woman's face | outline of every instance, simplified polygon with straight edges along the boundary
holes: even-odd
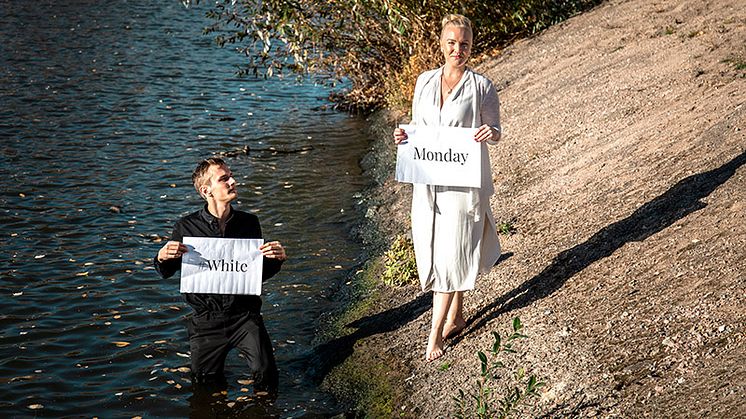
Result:
[[[470,56],[472,44],[472,33],[468,28],[462,27],[457,27],[453,25],[447,25],[442,34],[440,42],[442,51],[444,55],[446,65],[457,67],[464,67],[467,61]]]

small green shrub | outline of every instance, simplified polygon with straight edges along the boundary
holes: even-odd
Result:
[[[728,58],[723,60],[722,62],[731,64],[733,66],[735,70],[746,70],[746,60],[745,60],[741,58],[737,58],[733,57],[735,58]]]
[[[531,400],[539,396],[538,389],[545,384],[534,375],[527,376],[525,369],[521,367],[514,371],[510,380],[499,389],[498,380],[501,372],[506,371],[506,366],[500,359],[504,353],[516,353],[513,344],[515,340],[528,337],[520,333],[522,326],[519,317],[514,317],[512,326],[513,332],[502,337],[496,332],[492,332],[495,340],[489,352],[489,356],[480,350],[477,354],[480,361],[481,374],[471,389],[467,391],[460,389],[454,399],[456,403],[456,411],[454,415],[457,418],[478,418],[482,419],[493,418],[506,418],[516,415],[521,415]]]
[[[410,239],[400,235],[397,235],[392,244],[389,250],[384,253],[384,271],[382,277],[383,282],[390,286],[401,286],[416,282],[418,277],[413,244]]]
[[[496,227],[499,234],[507,235],[511,235],[517,232],[517,230],[514,224],[514,220],[511,220],[507,221],[498,223]]]

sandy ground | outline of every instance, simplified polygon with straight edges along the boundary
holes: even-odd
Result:
[[[443,359],[428,364],[423,357],[429,327],[431,295],[421,293],[416,285],[392,290],[380,286],[367,314],[349,329],[357,331],[353,357],[389,366],[389,378],[399,391],[393,402],[397,417],[452,417],[457,389],[468,389],[480,373],[476,352],[491,347],[493,331],[506,331],[512,318],[519,315],[529,338],[518,342],[519,353],[508,359],[510,369],[521,365],[547,382],[536,405],[521,417],[746,417],[746,41],[746,4],[743,0],[667,1],[611,1],[509,48],[476,68],[499,86],[504,138],[490,150],[496,194],[491,201],[496,220],[513,222],[516,234],[501,236],[504,258],[466,297],[467,330],[451,342]],[[379,188],[370,195],[368,215],[388,235],[408,230],[410,188],[395,183],[387,170]],[[373,126],[379,139],[366,163],[369,167],[390,170],[393,148],[389,136],[397,116]]]

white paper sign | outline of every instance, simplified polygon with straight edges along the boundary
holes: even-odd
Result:
[[[396,180],[400,182],[448,186],[481,187],[481,144],[474,140],[475,128],[465,128],[438,126],[399,125],[406,131],[409,140],[397,146]]]
[[[263,258],[259,248],[263,243],[263,239],[237,239],[184,237],[183,242],[190,250],[182,256],[180,292],[185,293],[244,294],[261,295]]]

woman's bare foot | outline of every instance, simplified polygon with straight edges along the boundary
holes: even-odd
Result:
[[[461,319],[457,319],[453,321],[454,322],[449,321],[444,325],[442,339],[445,340],[454,337],[460,333],[466,326],[466,321],[462,317]]]
[[[441,357],[444,353],[444,348],[443,339],[437,331],[433,331],[430,335],[428,340],[428,344],[426,352],[426,361],[432,361]]]

